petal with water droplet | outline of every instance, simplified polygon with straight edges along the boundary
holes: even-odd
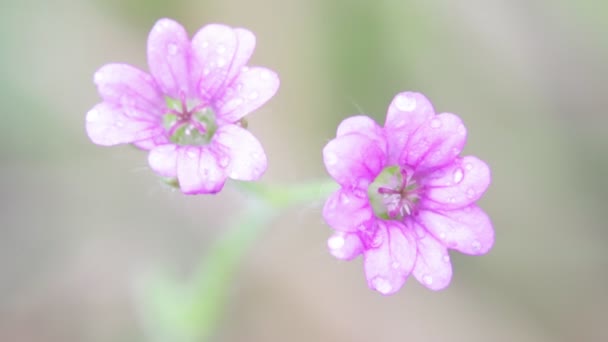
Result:
[[[191,60],[191,50],[190,41],[187,32],[180,24],[173,20],[164,18],[158,21],[149,34],[147,48],[148,63],[151,73],[164,93],[174,98],[179,99],[182,92],[187,96],[194,95],[195,77],[190,77],[197,73]]]
[[[86,120],[86,130],[89,137],[95,144],[106,146],[128,143],[132,143],[152,138],[163,134],[164,130],[157,123],[139,118],[143,116],[136,109],[124,107],[106,102],[102,102],[94,107],[87,113]]]
[[[415,168],[417,172],[425,172],[426,170],[438,168],[453,162],[466,143],[466,134],[462,134],[458,133],[459,127],[463,126],[459,117],[450,113],[442,113],[429,120],[425,121],[410,138],[400,158],[400,162]],[[440,122],[438,127],[436,122]]]
[[[237,77],[231,85],[225,92],[218,102],[218,117],[223,120],[229,122],[236,122],[246,115],[257,109],[274,96],[279,87],[280,82],[277,74],[269,69],[258,67],[251,67],[237,76]],[[233,100],[236,98],[241,99],[238,105],[234,105]]]
[[[385,295],[392,294],[396,292],[402,287],[415,264],[416,260],[416,242],[414,237],[404,233],[404,227],[402,223],[395,221],[389,221],[377,220],[377,235],[382,237],[383,243],[379,246],[375,248],[367,248],[364,252],[364,265],[366,277],[370,288],[377,290]],[[382,288],[378,288],[378,279],[382,279]]]
[[[403,92],[395,96],[388,109],[385,125],[384,125],[389,143],[389,158],[391,162],[396,163],[401,153],[405,147],[409,138],[421,125],[435,114],[433,106],[430,102],[423,94],[412,92]]]
[[[328,172],[337,182],[345,187],[367,189],[367,185],[369,185],[381,171],[386,162],[386,155],[382,149],[376,142],[365,135],[356,133],[351,133],[337,137],[331,141],[323,148],[323,153],[325,165]]]
[[[219,166],[218,156],[207,146],[179,146],[177,153],[177,175],[179,182],[181,191],[186,194],[210,194],[219,192],[222,189],[227,177],[226,171]]]
[[[361,225],[369,221],[373,216],[373,212],[368,200],[367,196],[360,197],[351,191],[343,189],[340,189],[328,197],[323,209],[323,216],[328,225],[337,230],[347,232],[356,232]]]
[[[258,139],[251,133],[247,130],[235,125],[222,125],[216,132],[213,138],[212,144],[216,144],[218,148],[224,155],[219,156],[220,166],[223,164],[222,159],[227,155],[230,159],[229,165],[227,165],[228,174],[231,174],[230,178],[247,181],[257,180],[263,175],[267,167],[267,158],[264,150]]]
[[[352,234],[340,232],[335,232],[328,240],[328,247],[331,254],[335,257],[342,260],[351,260],[360,255],[363,249],[363,246],[359,237],[357,234]]]
[[[225,88],[234,81],[250,58],[254,51],[256,42],[253,33],[245,29],[239,28],[234,29],[228,26],[219,24],[211,24],[203,27],[193,36],[192,45],[195,61],[203,70],[207,70],[198,83],[200,95],[207,100],[211,100],[222,96]]]
[[[475,205],[471,205],[464,208],[446,211],[436,210],[420,210],[419,215],[415,218],[417,222],[430,232],[445,246],[451,249],[454,249],[466,254],[477,255],[485,254],[492,248],[494,241],[494,230],[491,221],[485,212]]]
[[[446,288],[450,283],[452,275],[452,268],[448,258],[446,263],[445,258],[448,253],[447,248],[434,237],[430,234],[426,234],[423,238],[418,238],[417,243],[417,254],[416,263],[412,272],[415,278],[426,287],[432,290],[440,290]],[[411,223],[418,229],[424,229],[415,223]]]
[[[426,188],[420,206],[425,208],[451,210],[465,207],[475,202],[484,194],[490,183],[491,179],[490,170],[486,163],[479,159],[473,156],[467,156],[457,159],[454,163],[433,172],[421,180],[421,184]]]

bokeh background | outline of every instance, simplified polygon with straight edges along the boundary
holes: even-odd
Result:
[[[182,22],[191,34],[210,21],[251,28],[259,42],[251,64],[270,67],[279,73],[283,83],[276,97],[249,117],[250,128],[265,146],[271,162],[263,182],[300,183],[326,177],[320,152],[342,118],[364,112],[382,122],[390,99],[401,90],[425,92],[438,110],[459,113],[470,131],[465,153],[478,155],[493,167],[493,183],[480,205],[493,217],[497,244],[487,256],[473,257],[452,253],[455,275],[449,289],[432,293],[411,278],[398,294],[386,298],[366,288],[361,261],[337,262],[325,249],[330,230],[321,220],[322,201],[287,210],[265,230],[246,255],[230,287],[225,314],[212,341],[608,341],[608,260],[606,212],[608,201],[608,92],[608,2],[553,0],[375,1],[333,0],[191,1],[98,0],[0,1],[0,16],[0,341],[146,341],[148,335],[139,317],[136,284],[141,275],[161,267],[186,280],[243,205],[243,194],[228,188],[218,196],[186,197],[165,187],[146,166],[146,154],[129,146],[104,148],[93,145],[84,132],[84,115],[99,99],[91,78],[96,69],[107,62],[127,62],[147,70],[145,48],[148,31],[159,17],[170,17]]]

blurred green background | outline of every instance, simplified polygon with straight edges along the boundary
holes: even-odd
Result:
[[[608,261],[606,212],[608,201],[608,91],[608,6],[606,1],[516,0],[350,1],[346,0],[180,1],[108,0],[0,1],[0,99],[2,104],[0,144],[0,341],[147,341],[146,332],[138,317],[137,283],[143,274],[164,267],[185,280],[243,205],[243,195],[228,188],[217,196],[186,197],[165,187],[146,166],[146,154],[131,147],[102,148],[91,144],[84,131],[84,114],[100,100],[91,79],[95,70],[107,62],[126,62],[147,70],[145,50],[148,31],[159,17],[170,17],[182,22],[191,34],[206,23],[219,22],[251,29],[259,42],[251,64],[274,68],[283,82],[276,97],[249,117],[249,127],[264,144],[271,163],[263,182],[300,182],[325,177],[320,151],[344,117],[365,112],[382,123],[391,98],[402,90],[425,92],[438,110],[459,113],[470,131],[465,153],[477,155],[492,165],[493,183],[480,205],[493,217],[497,244],[487,256],[473,257],[452,253],[455,274],[449,289],[433,293],[411,279],[397,295],[385,298],[367,288],[360,261],[338,262],[325,249],[330,230],[321,219],[321,201],[283,213],[248,252],[230,288],[226,314],[212,340],[221,341],[607,341]]]

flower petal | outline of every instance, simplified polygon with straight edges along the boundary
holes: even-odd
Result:
[[[208,146],[179,146],[177,154],[177,175],[182,193],[188,194],[210,194],[219,192],[222,189],[227,177],[226,172],[219,164],[218,158]]]
[[[161,176],[166,177],[177,177],[177,168],[178,146],[171,144],[166,144],[158,146],[151,150],[148,156],[148,161],[150,166],[155,172]]]
[[[466,140],[466,129],[459,117],[450,113],[444,113],[435,116],[423,123],[413,134],[409,140],[405,149],[400,159],[400,163],[408,165],[416,168],[416,172],[421,173],[428,170],[441,167],[450,163],[458,156],[465,144]]]
[[[323,216],[328,225],[337,230],[347,232],[355,232],[359,230],[362,225],[370,220],[373,216],[373,212],[366,194],[343,189],[339,189],[328,198],[323,209]]]
[[[118,105],[102,102],[91,109],[86,116],[86,128],[88,136],[94,143],[99,145],[108,146],[126,143],[131,143],[151,138],[163,134],[163,128],[159,127],[158,123],[149,121],[141,118],[145,115],[133,108],[124,108]]]
[[[94,81],[98,88],[98,92],[105,102],[113,104],[136,109],[138,113],[143,116],[158,117],[164,113],[165,106],[163,96],[153,79],[150,75],[134,67],[127,64],[107,64],[100,68],[95,74]]]
[[[194,85],[199,80],[197,64],[192,62],[192,54],[190,42],[186,30],[178,23],[170,19],[159,19],[149,34],[147,48],[148,63],[151,73],[155,78],[163,93],[175,99],[181,99],[182,95],[186,97],[192,97],[194,94]]]
[[[432,233],[439,241],[449,248],[454,249],[466,254],[477,255],[485,254],[492,248],[494,241],[494,232],[492,224],[489,218],[485,212],[475,205],[471,205],[461,209],[446,211],[441,211],[421,210],[415,220],[428,231]]]
[[[426,189],[421,203],[421,207],[436,209],[452,210],[464,207],[474,203],[482,196],[488,187],[491,179],[490,170],[486,163],[473,156],[464,156],[466,157],[456,159],[452,164],[434,171],[422,180],[422,184]]]
[[[351,133],[357,133],[365,135],[378,144],[378,145],[386,154],[387,142],[383,130],[374,120],[366,116],[361,115],[357,116],[353,116],[343,120],[338,127],[336,136],[339,137]]]
[[[211,100],[222,96],[217,92],[221,92],[231,83],[248,61],[253,53],[256,43],[255,36],[250,31],[240,28],[235,29],[221,24],[211,24],[203,27],[194,35],[192,42],[192,47],[194,55],[202,71],[202,80],[198,86],[198,90],[203,98]]]
[[[413,92],[403,92],[395,96],[388,109],[385,125],[384,125],[389,143],[389,159],[391,163],[396,163],[401,153],[404,149],[410,136],[426,121],[436,114],[430,101],[422,94]]]
[[[271,70],[261,67],[253,67],[242,71],[226,90],[221,99],[217,101],[218,111],[218,117],[222,120],[232,123],[236,122],[246,115],[257,109],[274,96],[278,89],[280,82],[277,74]]]
[[[336,232],[328,239],[327,244],[331,254],[335,257],[342,260],[351,260],[361,254],[363,250],[363,245],[358,235],[340,232]]]
[[[222,167],[225,167],[230,178],[238,180],[250,181],[259,179],[263,175],[267,168],[267,158],[264,150],[257,138],[247,130],[235,125],[224,125],[219,128],[213,139],[212,144],[217,144],[217,149],[220,156],[219,162]]]
[[[336,138],[330,141],[323,149],[324,163],[329,174],[340,184],[346,187],[364,189],[370,184],[381,171],[386,162],[386,155],[378,144],[365,135],[354,133],[350,133]]]
[[[424,286],[432,290],[440,290],[446,288],[450,283],[452,275],[452,268],[449,254],[446,247],[442,244],[433,236],[427,233],[425,229],[414,222],[410,222],[416,233],[417,239],[417,254],[416,263],[412,272],[415,278]]]
[[[402,287],[415,264],[416,260],[416,240],[408,234],[404,234],[402,223],[395,221],[386,221],[378,220],[376,234],[372,242],[371,248],[367,249],[364,253],[364,264],[365,272],[369,287],[376,290],[382,294],[387,295],[395,293]]]

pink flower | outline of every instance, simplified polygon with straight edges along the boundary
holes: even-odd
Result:
[[[128,64],[106,64],[95,73],[94,81],[103,100],[87,113],[86,122],[87,133],[94,143],[106,146],[131,143],[144,150],[149,150],[148,164],[158,174],[178,182],[182,192],[188,194],[215,193],[221,190],[227,178],[249,181],[258,179],[265,172],[267,165],[266,155],[260,143],[246,128],[245,116],[269,100],[277,91],[280,81],[274,72],[266,68],[245,66],[254,51],[255,37],[249,30],[213,24],[202,27],[190,41],[186,30],[178,23],[169,19],[160,19],[149,34],[147,52],[150,75]]]
[[[332,254],[339,259],[350,260],[363,253],[366,278],[370,287],[386,295],[395,293],[402,287],[410,273],[422,284],[431,290],[439,290],[448,286],[453,275],[448,249],[453,249],[466,254],[480,255],[490,251],[494,241],[494,233],[490,219],[475,203],[486,190],[490,182],[490,170],[484,162],[473,156],[459,156],[466,139],[466,130],[458,116],[448,113],[436,114],[429,100],[420,93],[405,92],[397,95],[389,107],[384,128],[380,126],[367,116],[356,116],[345,119],[337,128],[337,137],[328,143],[323,150],[324,160],[328,173],[342,186],[326,202],[323,213],[326,222],[337,231],[328,239],[328,246]]]

